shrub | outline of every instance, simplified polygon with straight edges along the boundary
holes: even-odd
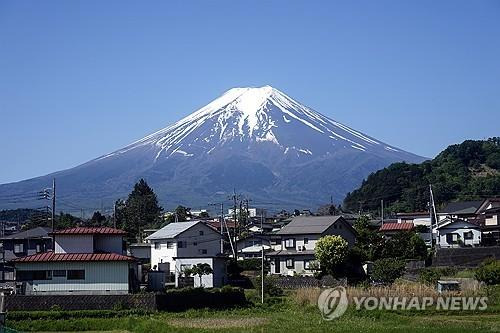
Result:
[[[430,267],[432,268],[427,268],[423,269],[420,271],[419,280],[422,284],[423,283],[430,285],[435,285],[439,279],[445,276],[454,276],[457,272],[456,268],[450,267]]]
[[[264,294],[267,296],[276,297],[283,296],[283,290],[279,287],[277,286],[276,281],[279,277],[269,276],[265,276],[264,281]],[[253,283],[258,295],[261,295],[261,287],[262,283],[261,278],[260,276],[253,279]]]
[[[500,260],[489,259],[485,261],[476,269],[475,276],[477,280],[483,282],[488,285],[495,285],[500,284]]]
[[[157,302],[159,310],[176,311],[181,311],[189,309],[204,308],[228,308],[240,305],[245,305],[247,302],[243,289],[226,286],[220,289],[216,288],[211,289],[197,288],[187,288],[166,290],[168,291],[162,295],[157,295]]]
[[[340,236],[336,235],[327,235],[319,239],[316,244],[315,255],[316,259],[319,261],[321,269],[326,272],[332,274],[334,273],[336,268],[345,261],[348,253],[348,245],[347,241]]]
[[[406,265],[404,261],[397,259],[388,258],[384,259],[380,259],[374,262],[373,267],[373,271],[372,276],[374,280],[380,282],[389,284],[394,282],[398,278],[402,276],[405,270]]]

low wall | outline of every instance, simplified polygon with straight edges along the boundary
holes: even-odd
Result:
[[[123,309],[141,309],[155,312],[157,303],[155,294],[125,294],[123,295],[32,295],[9,295],[5,296],[5,307],[7,311],[25,311],[48,310],[55,307],[65,310],[100,310],[98,309],[110,310],[118,308]]]
[[[434,266],[455,267],[469,267],[471,268],[476,267],[486,259],[489,258],[494,258],[500,261],[500,247],[475,247],[471,248],[446,248],[438,249],[432,265]]]

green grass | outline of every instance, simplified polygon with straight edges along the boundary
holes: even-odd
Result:
[[[351,308],[341,318],[331,321],[326,321],[322,319],[317,308],[311,306],[301,307],[290,303],[286,300],[281,302],[275,300],[273,305],[256,306],[230,310],[193,310],[177,313],[130,314],[125,317],[110,317],[104,318],[86,317],[69,318],[64,320],[50,319],[23,319],[19,315],[16,320],[8,320],[6,325],[20,331],[55,332],[75,331],[112,332],[145,332],[149,333],[162,332],[279,332],[287,331],[296,332],[399,332],[403,333],[422,332],[459,333],[464,332],[500,332],[500,312],[498,307],[493,307],[484,312],[471,313],[467,312],[450,313],[442,312],[421,312],[357,311]]]

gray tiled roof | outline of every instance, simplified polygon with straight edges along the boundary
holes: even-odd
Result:
[[[338,220],[343,217],[339,216],[299,216],[293,218],[291,222],[277,232],[278,235],[301,234],[321,234],[324,232]]]
[[[481,201],[467,201],[451,202],[446,205],[440,212],[441,213],[456,214],[474,214],[479,207],[480,207],[483,202],[483,200],[479,200]]]
[[[37,227],[24,231],[20,232],[1,238],[2,239],[23,239],[42,238],[47,238],[51,237],[47,234],[52,230],[50,228],[46,227]]]
[[[155,232],[146,238],[147,240],[160,239],[169,239],[174,238],[181,233],[187,230],[198,223],[203,223],[200,221],[189,221],[185,222],[168,223],[166,226]]]

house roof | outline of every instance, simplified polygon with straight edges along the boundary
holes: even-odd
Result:
[[[278,231],[276,234],[280,235],[301,234],[322,234],[331,226],[336,222],[341,219],[345,221],[341,216],[298,216],[293,218],[291,222]]]
[[[18,263],[35,262],[65,262],[86,261],[84,262],[93,261],[135,261],[135,258],[127,256],[114,253],[62,253],[47,252],[43,253],[40,253],[18,258],[12,260],[12,262]]]
[[[440,212],[441,213],[452,214],[474,214],[484,201],[485,200],[481,200],[477,201],[467,201],[451,202],[446,205]]]
[[[414,224],[412,223],[385,223],[380,227],[379,231],[383,232],[386,231],[409,231],[413,229],[414,228]]]
[[[461,223],[469,225],[469,228],[473,228],[477,229],[481,228],[477,225],[468,221],[467,221],[460,219],[455,219],[445,218],[437,227],[437,229],[445,228],[449,228],[450,226],[451,225],[457,223]]]
[[[288,256],[309,255],[313,255],[315,254],[314,250],[306,250],[299,252],[299,251],[279,250],[280,251],[275,251],[269,252],[264,255],[269,256]]]
[[[157,231],[146,238],[147,240],[162,239],[169,239],[174,238],[180,234],[186,231],[192,227],[200,223],[215,232],[214,230],[201,221],[196,221],[176,222],[167,224],[166,226]]]
[[[50,238],[49,233],[51,229],[47,227],[37,227],[24,231],[20,232],[7,236],[1,238],[2,240],[13,239],[23,239],[44,238]]]
[[[122,230],[109,227],[74,227],[72,228],[64,229],[55,231],[50,234],[57,235],[76,235],[89,234],[94,235],[98,234],[103,235],[107,235],[111,234],[116,235],[124,235],[127,233]]]

